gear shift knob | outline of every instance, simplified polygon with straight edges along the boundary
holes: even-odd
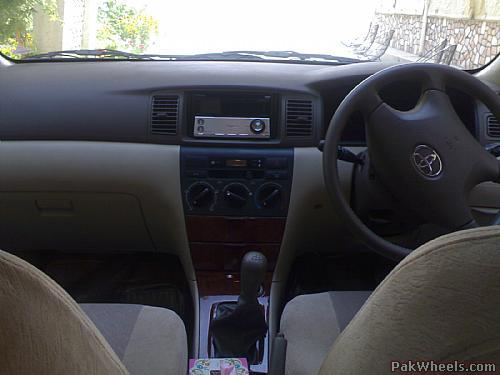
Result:
[[[258,304],[258,295],[260,288],[263,283],[267,269],[267,259],[261,252],[247,252],[243,258],[241,263],[240,284],[240,295],[238,301],[238,305],[253,304]]]

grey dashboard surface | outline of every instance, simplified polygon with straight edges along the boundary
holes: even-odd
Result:
[[[151,101],[152,94],[156,92],[180,92],[193,89],[255,90],[283,93],[307,94],[319,98],[322,87],[338,84],[355,84],[367,76],[385,67],[383,63],[364,63],[340,66],[311,65],[272,63],[226,62],[111,62],[59,62],[14,64],[0,67],[0,139],[9,140],[88,140],[159,143],[179,143],[179,138],[152,135],[149,130]]]
[[[281,138],[269,143],[228,141],[224,144],[280,147],[299,146],[316,146],[325,129],[333,112],[345,95],[357,84],[365,78],[388,66],[388,63],[358,63],[340,66],[278,63],[268,62],[174,61],[122,61],[90,62],[49,62],[12,64],[0,67],[0,140],[80,140],[172,144],[186,144],[190,140],[180,131],[187,128],[185,101],[181,100],[177,127],[181,129],[174,135],[154,135],[151,130],[151,118],[152,96],[158,93],[183,93],[193,90],[259,91],[292,97],[297,95],[310,97],[319,109],[314,124],[314,136],[301,142]],[[481,127],[476,134],[482,142],[487,116],[487,109],[479,105],[475,107],[477,122],[470,127]],[[395,96],[405,96],[398,89]],[[280,122],[286,117],[282,111]]]

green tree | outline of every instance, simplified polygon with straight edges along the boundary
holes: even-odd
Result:
[[[151,16],[146,14],[143,10],[138,10],[123,3],[117,0],[107,0],[98,8],[98,20],[101,25],[97,33],[97,39],[100,41],[103,48],[125,50],[136,53],[141,53],[145,51],[152,35],[158,32],[158,21]]]
[[[0,0],[0,52],[13,56],[13,51],[21,45],[34,50],[32,34],[33,20],[33,15],[37,10],[41,10],[50,16],[55,20],[58,18],[57,13],[57,5],[55,0]]]

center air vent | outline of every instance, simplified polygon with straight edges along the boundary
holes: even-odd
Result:
[[[286,135],[289,137],[308,137],[312,136],[313,130],[313,104],[311,100],[288,99],[286,102]]]
[[[154,95],[152,102],[151,127],[151,131],[153,134],[168,135],[176,135],[177,133],[179,106],[179,95]]]
[[[490,114],[486,117],[487,127],[487,135],[493,138],[500,138],[500,121],[494,116]]]

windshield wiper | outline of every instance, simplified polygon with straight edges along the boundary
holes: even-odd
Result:
[[[247,54],[242,54],[236,51],[228,51],[226,52],[221,52],[205,53],[189,55],[147,55],[153,58],[169,58],[173,60],[189,60],[193,61],[221,60],[225,61],[238,60],[250,60],[254,61],[265,60],[265,58],[257,55]]]
[[[295,61],[318,62],[324,62],[344,64],[347,63],[353,63],[363,61],[358,59],[327,54],[322,54],[302,53],[294,51],[232,51],[224,53],[231,53],[241,55],[261,56],[265,59],[288,60]]]
[[[308,54],[291,51],[229,51],[213,53],[209,53],[190,55],[145,55],[154,59],[168,58],[172,60],[227,60],[260,61],[305,62],[316,63],[343,64],[359,62],[363,60],[351,58],[330,55],[328,54]]]
[[[245,51],[229,51],[187,55],[142,55],[154,59],[182,60],[186,61],[209,60],[216,60],[229,61],[233,60],[246,61],[271,61],[294,62],[322,63],[335,64],[342,64],[353,63],[363,61],[358,59],[353,58],[336,56],[327,54],[308,54],[291,51]]]
[[[248,54],[241,54],[237,52],[205,53],[201,54],[187,55],[148,54],[136,54],[123,51],[106,49],[88,49],[86,50],[70,50],[56,51],[33,55],[23,58],[23,60],[49,60],[72,59],[114,59],[119,60],[123,59],[128,60],[211,60],[264,60],[264,57],[252,56]]]
[[[70,50],[56,51],[33,55],[23,58],[23,60],[67,59],[115,59],[138,60],[149,60],[152,58],[147,55],[136,54],[123,51],[107,49],[89,49],[85,50]]]
[[[184,61],[269,61],[323,63],[334,64],[343,64],[359,62],[362,60],[345,57],[335,56],[327,54],[308,54],[291,51],[231,51],[185,55],[149,54],[138,54],[115,50],[105,49],[91,49],[89,50],[69,50],[49,52],[26,57],[22,60],[59,60],[68,59],[129,60],[161,60]]]

